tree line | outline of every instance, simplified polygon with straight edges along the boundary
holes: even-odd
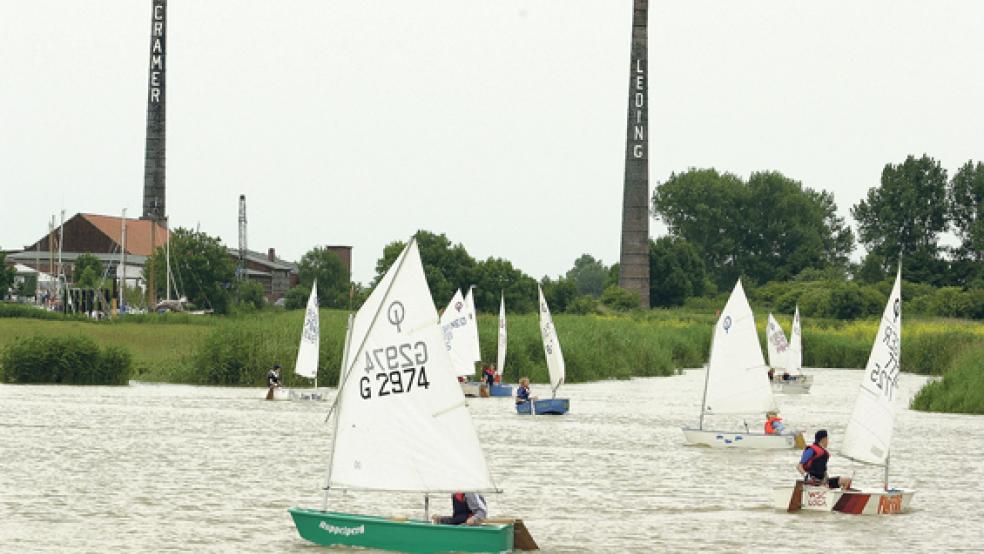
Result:
[[[984,163],[968,161],[950,177],[938,161],[926,155],[883,166],[880,183],[850,210],[858,229],[857,235],[840,215],[832,193],[813,189],[776,171],[753,172],[747,179],[711,168],[675,173],[654,188],[651,214],[667,226],[668,234],[650,242],[650,307],[705,306],[718,301],[742,277],[752,296],[784,309],[803,302],[805,315],[848,318],[876,313],[884,281],[891,279],[900,260],[906,280],[915,285],[916,307],[927,313],[983,318],[984,263]],[[445,235],[421,230],[417,238],[431,294],[439,307],[458,290],[475,286],[475,302],[479,311],[497,312],[501,291],[511,312],[534,312],[538,281],[553,311],[579,313],[637,308],[638,295],[618,287],[618,264],[608,265],[588,254],[581,255],[563,275],[535,279],[500,256],[477,259]],[[172,234],[172,264],[190,301],[223,312],[262,307],[262,290],[254,283],[235,281],[235,268],[219,238],[179,228]],[[297,264],[300,284],[286,293],[286,308],[303,308],[312,283],[317,280],[320,306],[357,309],[406,244],[395,240],[384,247],[371,284],[354,283],[338,257],[323,247],[311,248]],[[156,253],[157,288],[163,287],[163,248]],[[951,248],[940,244],[941,234],[951,230],[960,242]],[[868,252],[858,264],[850,260],[859,242]]]

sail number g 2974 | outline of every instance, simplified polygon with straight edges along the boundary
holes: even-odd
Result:
[[[425,365],[428,360],[427,346],[424,342],[406,343],[365,351],[365,374],[360,381],[360,396],[367,400],[376,397],[381,397],[397,394],[409,393],[415,387],[427,389],[430,384],[426,375]]]

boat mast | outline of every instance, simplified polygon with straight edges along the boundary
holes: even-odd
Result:
[[[121,222],[121,246],[120,277],[119,302],[119,311],[124,310],[124,295],[126,283],[126,208],[123,208]]]
[[[343,352],[341,368],[339,378],[339,384],[336,390],[336,397],[333,405],[339,405],[341,398],[342,388],[347,372],[351,338],[354,318],[354,314],[348,313],[348,322],[345,343],[343,347]],[[322,511],[327,511],[328,495],[330,487],[330,479],[335,449],[335,442],[337,435],[339,418],[336,416],[333,425],[331,452],[329,459],[328,470],[324,490]],[[332,414],[330,409],[327,419]]]
[[[705,370],[705,380],[700,414],[699,419],[699,429],[702,430],[703,428],[703,423],[704,415],[706,408],[706,400],[707,386],[709,377],[710,367],[709,361]]]
[[[884,490],[889,491],[889,480],[890,450],[886,457],[884,477]]]
[[[170,258],[169,221],[167,216],[165,216],[164,221],[165,229],[167,233],[165,246],[166,254],[166,300],[170,301],[171,299],[170,292],[171,294],[171,275]]]

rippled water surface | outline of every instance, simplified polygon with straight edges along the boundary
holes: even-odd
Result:
[[[918,488],[910,514],[887,517],[862,517],[837,514],[789,514],[771,509],[771,487],[792,481],[799,453],[722,451],[684,446],[680,426],[694,424],[698,411],[704,372],[695,369],[681,376],[564,386],[563,394],[571,398],[571,413],[560,418],[515,416],[510,399],[478,399],[469,401],[475,424],[502,494],[488,497],[492,515],[520,515],[545,552],[752,551],[801,551],[819,542],[827,552],[978,550],[984,527],[981,480],[984,470],[984,419],[977,417],[900,411],[893,448],[892,483]],[[0,551],[317,552],[297,535],[286,508],[293,506],[320,507],[331,429],[324,422],[327,403],[263,402],[264,390],[136,384],[121,388],[0,385]],[[787,424],[812,432],[819,427],[829,427],[834,451],[851,410],[862,372],[851,370],[817,370],[813,392],[805,396],[777,396]],[[342,510],[421,517],[423,500],[417,495],[379,494],[331,496],[332,507]],[[857,484],[877,485],[883,471],[835,457],[831,464],[833,474],[854,474]],[[912,395],[925,379],[905,374],[903,384]],[[431,499],[434,511],[449,511],[449,499]],[[713,427],[733,427],[724,418]],[[747,423],[760,429],[761,419]]]

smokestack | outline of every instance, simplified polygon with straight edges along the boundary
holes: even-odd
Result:
[[[275,248],[269,248],[268,251],[268,260],[272,262],[273,262],[277,261],[276,252],[275,253]]]
[[[630,74],[624,183],[619,285],[624,288],[639,292],[642,308],[649,308],[649,211],[648,132],[647,32],[648,0],[634,0],[630,62]]]
[[[143,207],[143,218],[155,221],[163,220],[166,214],[165,193],[165,88],[166,15],[166,0],[151,0],[152,6],[148,90]]]

